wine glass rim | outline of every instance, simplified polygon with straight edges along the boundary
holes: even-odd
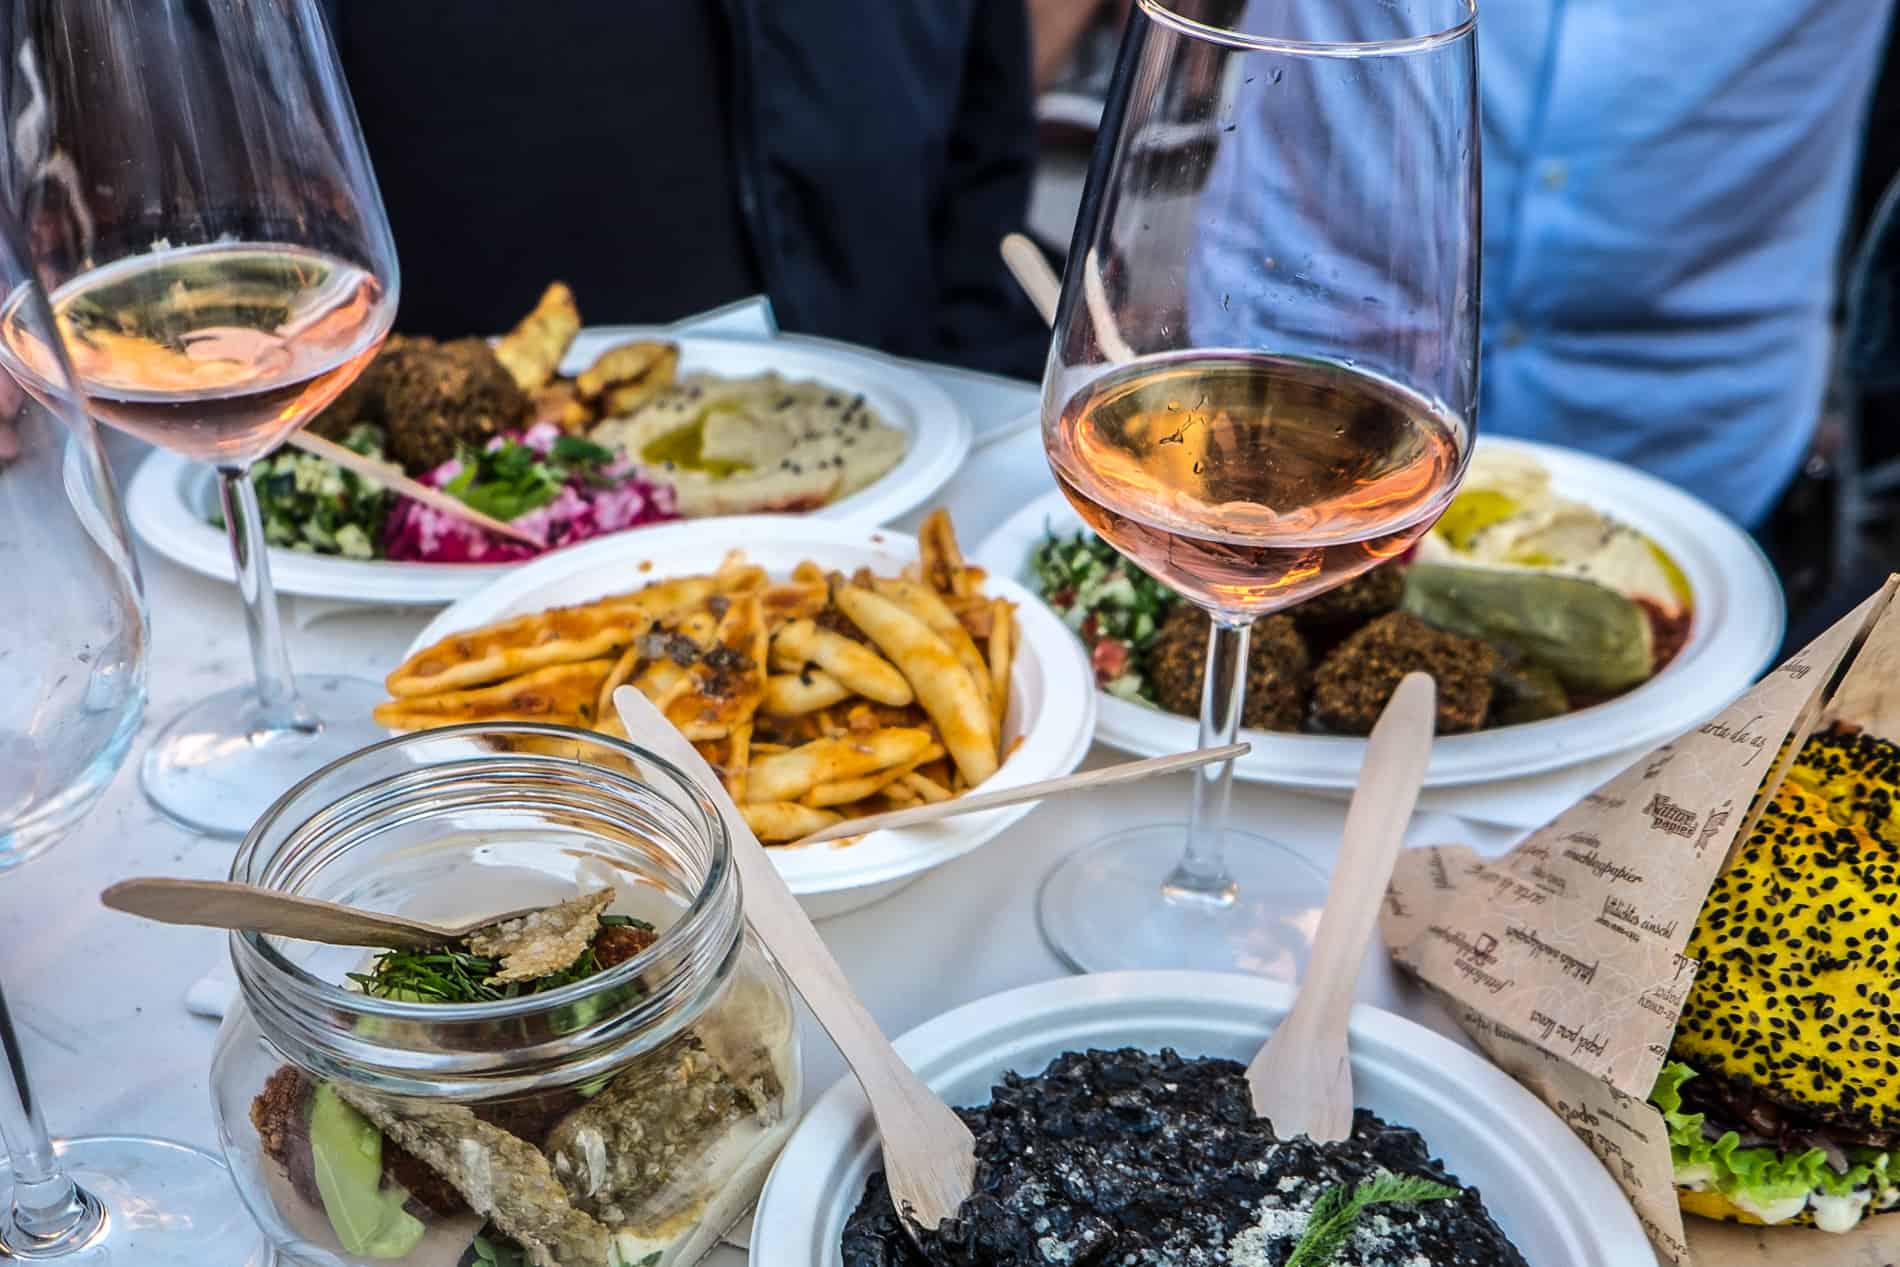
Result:
[[[1292,55],[1347,58],[1402,55],[1433,50],[1466,38],[1475,30],[1478,0],[1453,0],[1455,7],[1464,11],[1463,19],[1441,30],[1386,40],[1332,42],[1303,40],[1255,34],[1207,23],[1187,16],[1170,7],[1169,0],[1135,0],[1139,7],[1149,19],[1190,38],[1243,51],[1287,53]]]

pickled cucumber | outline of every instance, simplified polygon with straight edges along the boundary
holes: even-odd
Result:
[[[1606,587],[1577,578],[1525,570],[1417,563],[1408,570],[1404,609],[1449,632],[1513,647],[1527,663],[1549,669],[1568,690],[1599,694],[1621,691],[1647,680],[1653,668],[1653,631],[1647,615],[1636,602]]]

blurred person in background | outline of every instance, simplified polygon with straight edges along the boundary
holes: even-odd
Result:
[[[1549,441],[1620,459],[1674,481],[1750,527],[1759,525],[1794,475],[1811,441],[1829,380],[1838,264],[1870,98],[1894,0],[1809,0],[1743,5],[1659,5],[1637,0],[1515,0],[1483,7],[1478,23],[1483,156],[1482,430]],[[1232,182],[1253,182],[1246,215],[1207,218],[1189,317],[1237,337],[1287,326],[1285,314],[1222,311],[1220,277],[1268,263],[1298,273],[1302,235],[1353,236],[1354,206],[1393,188],[1392,155],[1354,136],[1367,120],[1366,102],[1323,102],[1320,117],[1337,120],[1343,146],[1362,146],[1367,158],[1336,188],[1275,190],[1258,182],[1275,126],[1298,77],[1290,68],[1286,82],[1243,89],[1235,106],[1242,135],[1211,176],[1209,207],[1231,207]],[[1389,266],[1390,243],[1354,243],[1371,277]],[[1297,308],[1299,287],[1352,285],[1352,277],[1295,277],[1287,301]],[[1261,23],[1290,10],[1286,0],[1257,4]]]
[[[554,278],[570,283],[590,324],[667,322],[763,291],[783,328],[871,345],[890,352],[1033,378],[1040,374],[1048,337],[999,262],[998,239],[1023,223],[1035,152],[1026,0],[810,0],[792,5],[763,0],[458,0],[453,6],[409,0],[325,0],[397,242],[404,284],[398,330],[447,338],[509,328]]]

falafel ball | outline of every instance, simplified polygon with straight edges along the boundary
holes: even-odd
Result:
[[[1305,715],[1311,663],[1310,653],[1291,620],[1280,614],[1257,621],[1251,631],[1242,722],[1247,727],[1286,731],[1299,730]],[[1205,612],[1188,603],[1178,604],[1161,625],[1148,657],[1148,670],[1158,704],[1172,712],[1194,717],[1200,714],[1211,621]]]
[[[1395,561],[1376,567],[1331,590],[1326,591],[1291,608],[1287,612],[1303,630],[1349,622],[1365,621],[1397,609],[1403,600],[1405,588],[1405,564]]]
[[[390,337],[355,382],[310,424],[318,434],[340,442],[353,424],[369,423],[384,429],[387,454],[413,476],[421,474],[453,458],[461,448],[478,448],[497,435],[526,426],[532,404],[481,338],[466,338],[439,343],[427,337]]]
[[[1486,724],[1494,692],[1492,676],[1498,665],[1498,652],[1489,644],[1438,630],[1408,612],[1398,611],[1379,617],[1350,635],[1321,662],[1315,675],[1313,698],[1315,719],[1326,729],[1339,733],[1368,735],[1402,678],[1411,671],[1424,671],[1435,680],[1437,691],[1437,733],[1473,732]]]

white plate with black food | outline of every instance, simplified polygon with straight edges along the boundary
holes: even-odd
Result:
[[[1710,717],[1759,675],[1780,645],[1785,623],[1784,597],[1770,564],[1742,529],[1686,492],[1616,462],[1542,444],[1484,437],[1458,500],[1407,561],[1255,626],[1245,738],[1253,749],[1234,764],[1243,780],[1318,790],[1351,789],[1363,761],[1363,737],[1404,667],[1424,668],[1440,680],[1440,720],[1425,785],[1455,787],[1518,778],[1652,746]],[[1051,491],[1015,514],[981,544],[974,559],[994,575],[1013,577],[1045,597],[1091,649],[1101,700],[1098,739],[1129,752],[1153,756],[1194,746],[1206,627],[1176,597],[1092,538],[1061,492]]]
[[[581,328],[559,348],[558,373],[538,389],[502,381],[483,340],[459,340],[426,350],[445,357],[441,365],[423,361],[414,341],[393,343],[364,374],[365,392],[347,393],[311,425],[327,437],[378,457],[561,546],[611,532],[720,514],[792,511],[818,519],[866,525],[886,522],[925,503],[958,469],[973,444],[970,418],[927,374],[876,352],[820,340],[674,335],[661,329]],[[276,588],[284,593],[375,604],[439,605],[473,593],[535,553],[381,492],[360,477],[287,447],[260,462],[257,476]],[[210,577],[232,580],[231,554],[219,521],[215,472],[162,451],[145,459],[127,490],[128,515],[143,540],[166,558]],[[576,387],[606,352],[631,345],[671,346],[678,356],[663,367],[670,382],[642,394],[638,382],[603,382],[592,400],[576,400]],[[478,489],[454,486],[466,453],[486,453],[472,475]],[[491,448],[499,431],[527,441],[500,454]],[[364,431],[338,413],[374,416]],[[857,457],[873,450],[880,466],[872,473]],[[616,423],[624,413],[639,420],[635,428]],[[709,433],[731,451],[719,458]]]
[[[675,523],[587,542],[528,563],[441,612],[416,638],[386,683],[394,697],[375,714],[391,730],[418,730],[468,721],[540,721],[621,735],[608,697],[622,683],[643,691],[692,738],[723,776],[762,841],[777,846],[849,818],[958,794],[964,789],[999,790],[1070,773],[1092,742],[1096,699],[1081,648],[1054,615],[1011,579],[971,576],[966,594],[918,595],[942,578],[947,519],[926,521],[922,541],[884,528],[779,515]],[[814,915],[827,916],[882,899],[921,875],[994,839],[1034,807],[1025,804],[832,842],[769,849],[793,891]],[[962,622],[941,636],[955,660],[924,674],[857,605],[866,591],[936,623]],[[763,630],[748,625],[738,597],[762,583]],[[966,700],[940,680],[961,674],[987,682]],[[769,647],[763,682],[749,678],[761,637]]]
[[[1553,1113],[1501,1071],[1470,1051],[1405,1019],[1366,1006],[1355,1009],[1350,1037],[1357,1104],[1367,1111],[1344,1146],[1279,1141],[1251,1114],[1242,1069],[1292,1004],[1288,986],[1242,975],[1159,972],[1079,976],[1017,989],[960,1007],[898,1038],[896,1049],[927,1084],[953,1106],[977,1106],[978,1161],[992,1181],[967,1230],[1025,1250],[1018,1261],[1232,1265],[1285,1262],[1318,1221],[1313,1209],[1332,1190],[1364,1196],[1366,1183],[1407,1182],[1404,1198],[1362,1208],[1347,1224],[1345,1262],[1450,1262],[1432,1246],[1459,1246],[1459,1261],[1506,1267],[1654,1267],[1655,1259],[1632,1207],[1597,1158]],[[782,1267],[857,1267],[970,1260],[915,1257],[888,1211],[888,1190],[865,1191],[878,1168],[877,1134],[861,1089],[843,1078],[810,1109],[768,1178],[752,1227],[751,1261]]]

